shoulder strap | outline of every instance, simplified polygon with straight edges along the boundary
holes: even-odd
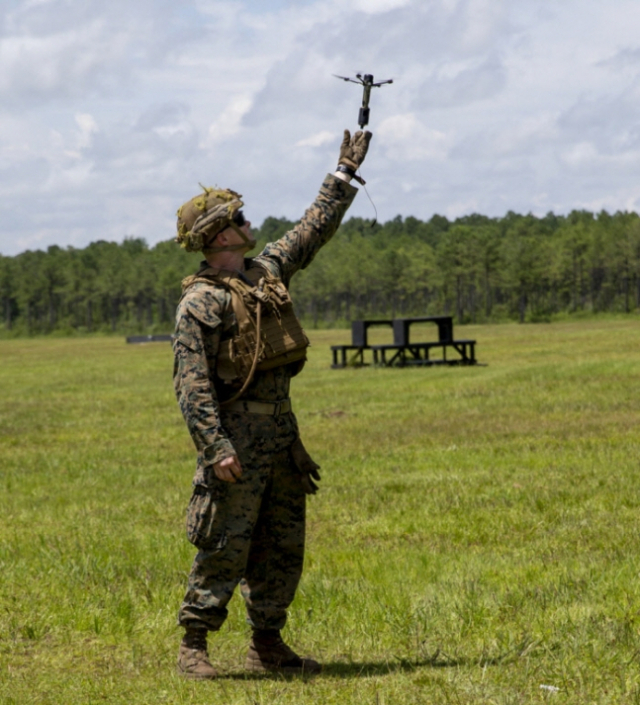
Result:
[[[239,279],[250,286],[257,286],[260,280],[265,277],[269,277],[267,270],[262,266],[251,261],[251,265],[243,272],[236,270],[228,270],[209,267],[203,267],[194,275],[189,276],[182,280],[183,293],[189,287],[198,282],[222,284],[228,288],[232,288],[232,282]]]

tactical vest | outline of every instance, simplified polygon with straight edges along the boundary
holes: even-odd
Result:
[[[196,282],[219,285],[228,290],[231,296],[231,306],[237,322],[237,330],[229,338],[223,335],[218,352],[216,368],[216,374],[224,382],[232,384],[246,380],[252,366],[256,352],[257,315],[258,301],[261,305],[260,346],[256,370],[263,371],[293,363],[291,371],[293,377],[303,369],[309,341],[294,312],[292,300],[284,284],[258,264],[254,264],[244,272],[236,272],[207,268],[182,281],[183,293]]]

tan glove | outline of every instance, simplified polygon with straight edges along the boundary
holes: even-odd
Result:
[[[369,143],[373,134],[368,131],[357,131],[352,137],[349,131],[345,129],[338,162],[339,165],[344,165],[355,173],[358,169],[364,160],[368,150]]]

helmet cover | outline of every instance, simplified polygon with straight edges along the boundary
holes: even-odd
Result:
[[[204,192],[183,204],[177,211],[177,234],[176,241],[188,252],[206,251],[208,243],[220,232],[233,223],[233,216],[244,206],[241,195],[230,189],[221,189],[201,186]]]

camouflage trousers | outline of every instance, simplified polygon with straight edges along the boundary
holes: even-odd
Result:
[[[187,591],[178,616],[178,623],[185,627],[199,627],[214,631],[220,628],[227,616],[227,605],[238,583],[247,608],[247,621],[254,627],[262,629],[281,629],[286,621],[286,612],[294,597],[302,573],[305,533],[305,496],[297,469],[291,463],[289,450],[298,433],[295,419],[291,413],[276,418],[257,414],[226,413],[222,418],[222,424],[236,451],[243,469],[242,477],[234,484],[219,480],[210,472],[196,474],[196,483],[187,512],[187,537],[198,549],[189,577]]]

